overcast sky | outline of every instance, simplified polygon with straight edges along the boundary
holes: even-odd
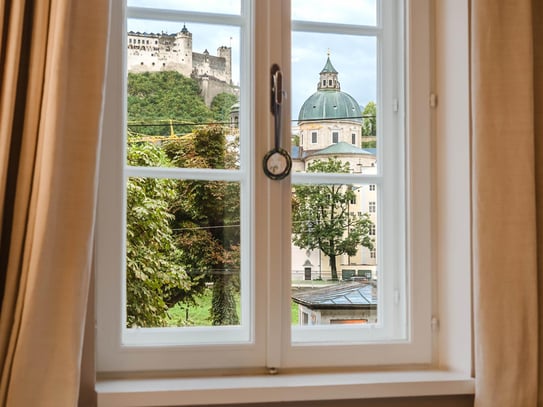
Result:
[[[376,42],[374,38],[368,37],[294,32],[292,36],[292,89],[291,93],[292,117],[296,118],[302,104],[316,89],[319,78],[319,73],[325,64],[328,50],[332,62],[339,74],[341,90],[350,94],[362,105],[376,98]],[[202,53],[206,48],[212,55],[216,55],[217,48],[224,45],[232,46],[233,60],[233,81],[239,84],[239,29],[235,27],[198,24],[189,21],[171,22],[129,19],[128,24],[128,31],[178,33],[185,23],[187,28],[193,35],[193,51]],[[330,0],[292,0],[292,9],[293,19],[322,21],[324,16],[327,21],[354,24],[374,25],[376,21],[376,0],[334,0],[332,9]],[[182,6],[184,10],[195,11],[213,11],[218,13],[239,14],[241,0],[128,0],[128,6],[153,7],[167,9],[178,9]]]

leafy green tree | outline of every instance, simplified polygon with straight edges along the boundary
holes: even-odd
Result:
[[[355,256],[360,245],[372,250],[373,246],[373,240],[370,236],[370,229],[373,223],[367,213],[360,215],[349,213],[349,204],[356,196],[352,188],[345,185],[295,185],[292,201],[292,224],[293,242],[298,248],[311,250],[318,249],[328,257],[333,281],[338,279],[336,257],[344,254]],[[316,160],[308,165],[306,172],[349,173],[349,164],[336,159],[329,159],[325,161]]]
[[[376,148],[376,140],[373,140],[369,141],[363,141],[361,145],[362,148]]]
[[[175,217],[176,241],[182,252],[181,260],[191,277],[196,289],[210,280],[213,284],[213,292],[210,316],[213,325],[236,325],[240,323],[236,308],[235,294],[239,287],[239,210],[239,184],[230,182],[187,180],[178,181],[178,197],[173,207]],[[174,164],[179,167],[222,169],[235,167],[237,162],[229,153],[223,128],[218,125],[200,129],[180,140],[169,141],[164,144],[164,149]]]
[[[362,132],[363,136],[376,136],[376,129],[377,131],[376,122],[376,106],[375,102],[371,101],[365,105],[362,113],[363,117],[362,128]]]
[[[214,120],[220,123],[226,124],[230,122],[230,114],[231,108],[237,101],[237,96],[227,93],[220,93],[212,100],[210,108],[213,113]]]
[[[176,124],[186,121],[189,125],[175,124],[174,129],[175,134],[182,134],[190,132],[195,127],[193,123],[208,123],[213,121],[213,113],[205,104],[200,94],[199,84],[194,79],[188,78],[175,71],[163,71],[159,72],[128,73],[128,98],[128,120],[133,124],[129,128],[138,133],[150,135],[170,135],[169,120],[174,119]],[[159,123],[159,126],[150,126],[149,123]]]
[[[176,244],[171,225],[173,218],[169,208],[177,197],[176,181],[172,180],[143,177],[130,177],[127,183],[127,229],[126,264],[127,326],[153,327],[164,326],[169,306],[168,298],[180,292],[189,292],[191,284],[185,271],[180,264],[182,254]],[[163,151],[152,143],[135,142],[129,139],[127,155],[128,164],[138,166],[170,166],[169,162]]]

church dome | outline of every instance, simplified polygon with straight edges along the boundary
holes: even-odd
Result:
[[[356,100],[351,96],[345,92],[330,90],[319,90],[309,97],[302,106],[299,113],[298,121],[316,121],[330,119],[338,120],[339,119],[346,119],[361,122],[361,110]]]
[[[320,79],[317,87],[317,91],[313,94],[303,103],[298,116],[298,121],[318,121],[330,119],[335,120],[341,120],[341,119],[361,122],[361,110],[357,101],[349,94],[341,91],[338,79],[338,73],[332,64],[329,56],[323,69],[320,73]]]

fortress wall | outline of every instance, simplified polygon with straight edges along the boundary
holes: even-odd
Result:
[[[142,73],[143,72],[174,71],[179,72],[185,76],[189,77],[192,70],[190,65],[179,61],[178,60],[175,53],[165,53],[154,51],[129,50],[127,56],[127,64],[128,72]]]
[[[225,58],[209,55],[197,53],[192,54],[193,67],[193,71],[197,76],[201,76],[206,75],[214,77],[225,82],[230,83],[231,79],[230,75],[227,75],[226,62]]]
[[[197,78],[202,92],[202,96],[207,106],[210,106],[212,101],[214,97],[221,93],[226,93],[233,94],[239,97],[239,88],[234,87],[224,82],[212,77],[205,78]]]

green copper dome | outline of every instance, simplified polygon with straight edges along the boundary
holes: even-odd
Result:
[[[361,110],[356,100],[351,96],[344,92],[333,90],[319,90],[309,97],[302,106],[299,113],[298,121],[314,121],[330,119],[346,119],[361,122]]]
[[[298,118],[299,121],[320,121],[329,119],[336,120],[342,119],[361,122],[361,110],[359,105],[355,99],[349,94],[342,92],[338,78],[338,73],[332,64],[329,55],[328,56],[326,63],[320,74],[320,79],[317,87],[317,91],[305,101],[300,110]]]

